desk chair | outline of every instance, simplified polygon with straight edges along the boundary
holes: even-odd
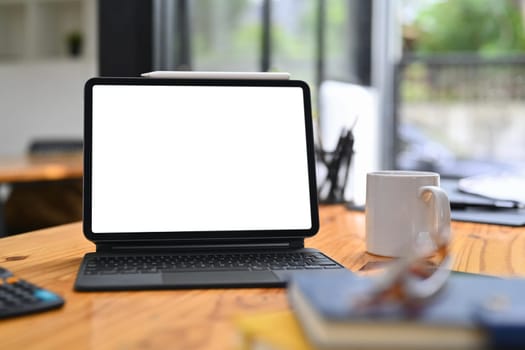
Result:
[[[62,224],[82,220],[82,179],[67,179],[67,180],[28,182],[23,182],[11,184],[11,192],[5,204],[5,216],[6,230],[8,235],[20,233]],[[28,148],[28,156],[37,156],[81,152],[83,148],[82,140],[70,139],[43,139],[32,141]]]

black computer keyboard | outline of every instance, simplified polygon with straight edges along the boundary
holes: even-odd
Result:
[[[0,319],[10,317],[34,313],[61,307],[65,303],[61,297],[54,293],[13,275],[12,272],[4,268],[0,267]]]
[[[140,273],[212,271],[220,270],[230,271],[296,270],[331,269],[339,269],[344,268],[320,252],[303,252],[301,253],[256,253],[214,254],[162,255],[126,256],[122,255],[110,256],[96,256],[89,258],[85,265],[84,274],[89,275],[126,274]]]

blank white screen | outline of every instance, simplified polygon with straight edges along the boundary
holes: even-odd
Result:
[[[271,230],[311,229],[309,182],[308,178],[303,93],[299,87],[170,86],[112,85],[95,85],[93,89],[92,120],[92,231],[98,233],[139,232]]]

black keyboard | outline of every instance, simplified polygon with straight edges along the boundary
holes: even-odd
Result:
[[[61,297],[54,293],[13,275],[10,271],[4,268],[0,267],[0,319],[10,317],[34,313],[61,307],[65,303]]]
[[[84,275],[127,274],[143,273],[212,271],[238,271],[293,270],[336,269],[340,269],[344,267],[319,252],[305,253],[252,253],[181,255],[153,255],[133,256],[128,255],[94,256],[87,259],[85,266]]]

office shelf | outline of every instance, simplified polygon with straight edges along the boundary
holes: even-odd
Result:
[[[69,57],[94,57],[95,23],[95,10],[96,2],[91,0],[0,0],[0,62],[10,61],[50,59]],[[80,53],[75,55],[71,53],[68,41],[72,34],[79,35],[82,39],[82,47]]]

